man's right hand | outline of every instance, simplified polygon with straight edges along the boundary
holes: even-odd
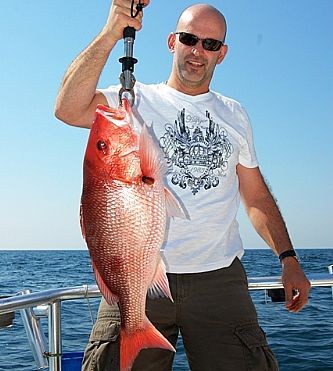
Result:
[[[138,32],[142,27],[143,12],[140,10],[135,18],[131,18],[131,8],[132,0],[113,0],[110,9],[109,15],[106,23],[102,31],[103,34],[106,34],[115,41],[117,41],[123,38],[123,31],[127,26],[132,27]],[[148,0],[142,0],[141,3],[144,7],[148,5],[150,1]],[[136,13],[136,6],[139,2],[139,0],[134,0],[134,5],[133,12]]]

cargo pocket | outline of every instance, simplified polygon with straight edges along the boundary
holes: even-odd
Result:
[[[270,348],[267,343],[266,337],[264,332],[257,323],[251,323],[249,324],[245,324],[236,328],[235,334],[241,342],[243,346],[244,357],[247,368],[248,371],[278,371],[278,364],[274,354]]]
[[[98,320],[95,324],[93,328],[89,339],[89,343],[86,348],[82,364],[82,371],[119,371],[119,341],[120,323],[104,318]]]

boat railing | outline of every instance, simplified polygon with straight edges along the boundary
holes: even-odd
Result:
[[[19,310],[21,315],[28,338],[38,369],[42,369],[49,368],[50,371],[64,371],[64,367],[62,367],[62,356],[61,315],[61,303],[64,301],[100,297],[101,295],[97,285],[84,285],[80,286],[51,289],[38,292],[22,291],[12,296],[0,299],[0,317],[5,314],[11,313]],[[272,276],[270,277],[248,277],[248,285],[250,290],[265,290],[265,292],[283,289],[282,281],[280,276]],[[328,267],[330,273],[312,274],[307,275],[310,281],[312,287],[331,287],[333,296],[333,265]],[[44,316],[48,318],[48,351],[47,348],[46,339],[40,323],[39,318]]]

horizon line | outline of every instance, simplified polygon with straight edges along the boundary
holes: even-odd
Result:
[[[58,248],[60,249],[54,248],[1,248],[0,246],[0,251],[88,251],[88,248]],[[307,247],[294,247],[295,250],[304,249],[333,249],[333,246],[329,246],[319,247],[320,246],[314,247],[309,246]],[[267,246],[261,247],[255,247],[249,246],[251,247],[244,247],[244,250],[272,250],[271,248]]]

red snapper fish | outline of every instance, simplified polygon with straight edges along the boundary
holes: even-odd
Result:
[[[147,126],[143,125],[140,136],[135,130],[130,105],[125,99],[122,107],[115,109],[101,105],[97,107],[95,119],[90,132],[84,160],[83,173],[83,189],[81,201],[81,228],[88,247],[96,280],[101,293],[110,305],[118,303],[121,316],[120,347],[120,371],[130,370],[135,359],[142,348],[162,348],[176,351],[173,347],[153,325],[145,315],[145,302],[147,293],[152,296],[166,296],[172,300],[164,264],[160,256],[160,249],[165,237],[166,224],[168,216],[176,216],[184,218],[185,214],[177,200],[165,186],[163,180],[166,170],[166,165],[158,147],[148,132]]]

